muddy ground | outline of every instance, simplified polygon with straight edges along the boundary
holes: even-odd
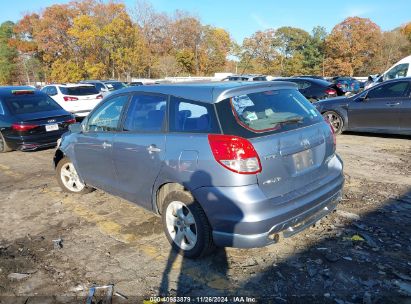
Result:
[[[252,250],[221,249],[209,258],[195,261],[187,260],[173,254],[163,232],[158,217],[134,205],[100,191],[81,196],[69,195],[61,192],[55,180],[52,165],[53,150],[33,152],[13,152],[0,155],[0,303],[84,303],[91,286],[113,284],[113,303],[135,303],[157,295],[200,296],[250,296],[262,301],[266,299],[280,303],[290,302],[369,303],[411,303],[411,140],[407,138],[346,134],[338,137],[338,151],[345,163],[346,180],[344,198],[337,211],[314,227],[276,245]],[[107,291],[101,289],[99,296]],[[62,239],[61,243],[52,241]]]

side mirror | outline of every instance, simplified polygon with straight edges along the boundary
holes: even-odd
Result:
[[[369,94],[364,94],[360,96],[359,96],[357,100],[360,102],[364,102],[364,101],[368,100],[368,99],[367,95]]]
[[[83,125],[80,123],[77,123],[69,125],[69,131],[72,133],[81,133],[83,130]]]

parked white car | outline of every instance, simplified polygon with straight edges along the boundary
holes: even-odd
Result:
[[[87,116],[92,109],[103,99],[103,96],[95,86],[90,84],[54,84],[43,87],[41,90],[52,98],[61,106],[67,111],[72,113],[77,117],[83,117]]]
[[[372,76],[371,74],[365,86],[365,90],[376,85],[381,82],[402,77],[411,77],[411,67],[410,69],[411,61],[411,55],[402,59],[389,68],[389,69],[380,75]]]

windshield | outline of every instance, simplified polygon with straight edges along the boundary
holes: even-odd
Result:
[[[67,95],[85,96],[88,95],[95,95],[99,94],[99,92],[95,86],[86,86],[66,87],[62,87],[60,86],[59,88],[62,94]]]
[[[126,85],[121,82],[106,82],[106,84],[110,91],[111,90],[118,90],[126,87]]]
[[[31,113],[44,112],[56,110],[62,110],[62,108],[52,99],[49,96],[41,94],[42,95],[22,95],[3,98],[8,107],[10,111],[14,114],[26,114]]]
[[[251,131],[260,133],[280,129],[286,124],[301,124],[305,125],[319,120],[321,116],[318,112],[298,91],[291,89],[284,89],[282,90],[273,90],[237,96],[230,98],[230,102],[234,116],[238,123],[245,128]]]

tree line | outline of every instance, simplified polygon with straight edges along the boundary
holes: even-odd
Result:
[[[411,22],[390,31],[382,31],[378,25],[366,18],[350,17],[335,26],[329,34],[320,26],[314,28],[311,33],[299,28],[286,26],[257,32],[243,40],[241,44],[234,41],[227,30],[202,23],[198,17],[187,12],[178,10],[172,14],[157,12],[149,2],[138,1],[134,8],[127,9],[124,3],[117,1],[79,0],[63,4],[56,4],[45,8],[39,13],[28,13],[17,22],[5,21],[0,26],[0,84],[31,83],[36,81],[55,82],[74,82],[84,79],[104,79],[111,78],[128,80],[132,77],[159,78],[170,76],[208,76],[218,72],[255,73],[283,76],[310,74],[327,76],[340,75],[367,75],[381,72],[403,57],[411,54]]]

